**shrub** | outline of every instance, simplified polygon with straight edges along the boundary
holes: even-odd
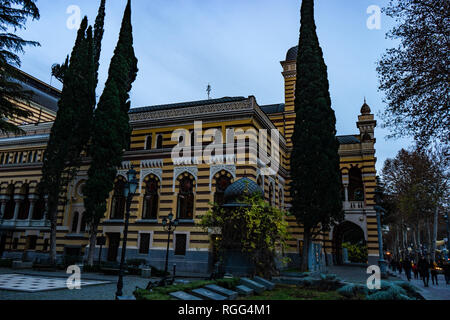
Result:
[[[368,249],[366,245],[344,243],[343,242],[342,247],[347,249],[348,251],[348,258],[350,262],[357,263],[366,263],[368,259]]]
[[[165,275],[165,272],[164,271],[152,266],[151,267],[151,276],[154,277],[162,277],[166,275],[166,276],[170,275],[170,274],[168,271]]]
[[[94,273],[102,272],[101,271],[101,266],[97,264],[96,264],[92,266],[88,265],[84,265],[83,268],[83,272]]]
[[[231,279],[222,279],[214,281],[198,281],[186,284],[181,284],[163,287],[159,287],[155,288],[151,291],[146,290],[138,288],[133,292],[137,300],[169,300],[170,298],[169,294],[174,292],[181,291],[188,292],[205,286],[211,284],[216,284],[225,288],[230,289],[234,289],[239,283],[239,278],[235,278]]]
[[[222,279],[216,280],[217,285],[231,290],[240,284],[239,283],[240,279],[238,278],[233,278],[231,279]]]
[[[143,259],[130,259],[126,261],[127,265],[130,266],[134,267],[138,267],[142,265],[147,265],[147,260]]]
[[[13,260],[14,259],[0,259],[0,267],[3,268],[12,268]]]

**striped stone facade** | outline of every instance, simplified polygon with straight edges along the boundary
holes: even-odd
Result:
[[[126,173],[132,165],[138,173],[139,186],[132,204],[127,250],[127,258],[145,259],[152,265],[160,268],[164,265],[167,236],[160,221],[171,212],[179,217],[181,222],[170,242],[169,265],[176,264],[178,271],[203,273],[209,272],[215,260],[213,245],[214,234],[197,227],[199,220],[209,209],[211,203],[220,198],[223,187],[244,177],[250,178],[263,187],[266,200],[283,209],[289,209],[289,156],[292,146],[291,138],[295,120],[294,103],[295,61],[282,61],[286,92],[285,104],[270,106],[259,106],[254,96],[228,98],[132,109],[130,113],[130,122],[133,129],[130,147],[118,172],[116,186],[108,200],[107,210],[100,226],[98,236],[104,235],[107,240],[102,253],[102,260],[119,260],[124,222],[119,210],[124,203],[119,195],[120,185],[126,181]],[[31,119],[10,120],[23,125],[26,136],[0,136],[0,198],[1,210],[0,231],[1,235],[0,249],[4,257],[24,258],[31,259],[49,254],[49,226],[42,211],[45,206],[45,196],[36,193],[41,176],[42,157],[56,112],[54,101],[60,92],[30,77],[29,86],[42,97],[26,106],[34,113]],[[359,133],[352,136],[339,137],[344,193],[343,197],[347,220],[362,229],[369,247],[369,258],[377,260],[378,248],[375,213],[373,209],[376,178],[375,161],[374,116],[365,109],[358,119]],[[60,257],[67,255],[86,255],[89,243],[87,227],[83,218],[84,209],[82,188],[87,178],[89,159],[85,159],[77,178],[68,186],[60,200],[57,229],[57,251]],[[267,173],[265,157],[258,153],[260,129],[272,130],[276,129],[280,132],[279,149],[279,169],[271,175]],[[287,217],[294,240],[290,244],[290,254],[295,264],[301,246],[302,230],[293,219]],[[179,143],[179,138],[172,136],[176,129],[186,129],[186,145],[193,144],[192,153],[173,158],[172,151]],[[317,242],[325,245],[325,250],[330,257],[340,254],[333,230]],[[224,153],[206,153],[205,151],[219,146],[223,147]],[[214,143],[210,133],[216,130],[223,139]],[[232,140],[226,138],[230,128],[237,134]],[[272,145],[268,142],[268,152],[270,156]]]

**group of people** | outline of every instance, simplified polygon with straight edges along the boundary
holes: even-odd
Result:
[[[398,260],[394,259],[390,261],[390,267],[394,273],[398,271],[401,275],[402,271],[404,271],[408,281],[411,281],[412,273],[414,274],[414,279],[418,280],[420,275],[420,278],[423,282],[425,287],[429,287],[430,274],[431,276],[432,284],[437,286],[439,285],[438,280],[438,266],[435,261],[431,262],[428,258],[421,256],[416,263],[408,257]],[[446,283],[447,285],[450,284],[450,265],[447,261],[443,267]]]

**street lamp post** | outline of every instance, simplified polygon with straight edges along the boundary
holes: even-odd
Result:
[[[387,275],[387,264],[384,258],[383,241],[382,234],[381,215],[386,211],[381,207],[377,205],[376,204],[375,208],[377,216],[377,229],[378,233],[379,249],[379,257],[380,257],[378,262],[380,269],[382,277],[386,277]]]
[[[124,268],[126,252],[127,241],[130,212],[132,201],[137,189],[138,183],[136,176],[137,172],[135,171],[133,165],[127,173],[128,182],[126,183],[124,191],[124,195],[126,199],[126,207],[125,224],[123,236],[123,243],[122,247],[121,260],[119,270],[119,277],[117,286],[116,299],[117,301],[123,294],[123,284]]]
[[[174,216],[172,212],[168,215],[168,217],[163,219],[162,222],[163,228],[168,234],[167,248],[166,253],[165,268],[164,277],[162,281],[164,283],[166,282],[168,270],[168,261],[169,255],[170,239],[171,233],[173,233],[176,229],[179,223],[178,219],[173,220]]]

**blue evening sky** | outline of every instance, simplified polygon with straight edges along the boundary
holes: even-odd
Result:
[[[209,82],[212,87],[212,98],[254,95],[260,105],[285,102],[282,72],[280,61],[284,60],[288,49],[298,44],[301,0],[133,0],[134,45],[139,62],[139,73],[131,94],[133,107],[207,99],[206,87]],[[338,135],[357,133],[356,121],[365,96],[376,116],[385,107],[382,93],[378,92],[378,80],[376,70],[376,62],[387,48],[395,44],[384,36],[394,23],[388,18],[382,15],[381,30],[369,30],[365,24],[369,16],[366,9],[372,5],[385,6],[389,0],[316,0],[316,20],[319,38],[328,68],[333,107],[336,112]],[[49,84],[51,80],[50,71],[53,63],[62,62],[72,49],[77,31],[66,26],[71,14],[66,13],[69,6],[77,5],[93,24],[100,1],[86,0],[38,0],[41,16],[40,21],[30,21],[20,35],[26,39],[39,41],[42,47],[26,48],[26,53],[22,57],[22,69]],[[107,0],[107,13],[100,71],[100,84],[96,94],[101,94],[106,79],[109,62],[117,41],[125,0]],[[399,149],[412,145],[412,140],[385,140],[389,130],[381,128],[381,120],[377,116],[379,125],[376,130],[378,163],[377,168],[379,173],[386,158],[394,157]],[[60,89],[60,84],[53,78],[52,84]]]

